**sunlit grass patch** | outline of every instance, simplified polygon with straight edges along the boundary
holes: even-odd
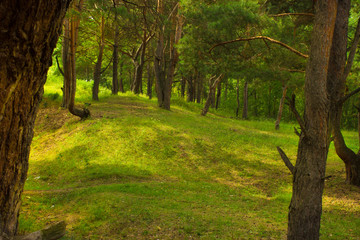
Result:
[[[245,121],[217,116],[213,110],[207,117],[200,116],[201,106],[178,99],[173,100],[172,112],[157,108],[156,100],[149,100],[142,96],[126,93],[116,96],[109,96],[88,106],[93,116],[85,121],[81,121],[55,105],[59,103],[48,98],[48,106],[42,106],[37,120],[30,158],[30,168],[23,198],[24,202],[20,223],[20,232],[31,232],[57,220],[67,220],[69,233],[65,239],[282,239],[286,237],[288,207],[291,199],[292,177],[277,153],[276,146],[281,146],[294,164],[296,159],[298,138],[294,133],[295,124],[282,123],[279,131],[274,131],[274,123],[270,121]],[[360,214],[360,189],[344,184],[344,167],[331,146],[328,161],[326,187],[324,195],[324,210],[321,232],[321,239],[356,239],[360,234],[357,227]],[[355,132],[345,132],[345,137],[353,148],[357,147],[357,137]],[[89,99],[88,93],[83,92],[84,99]]]

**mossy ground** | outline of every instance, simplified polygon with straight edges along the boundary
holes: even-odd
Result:
[[[90,109],[92,117],[82,122],[59,107],[59,101],[51,100],[54,92],[46,93],[38,114],[30,158],[30,167],[25,189],[20,220],[20,233],[35,231],[50,223],[60,220],[66,220],[69,234],[63,239],[282,239],[286,237],[288,207],[291,197],[291,175],[282,162],[276,150],[276,146],[281,146],[291,160],[295,161],[298,139],[292,130],[296,124],[282,124],[279,131],[274,131],[274,123],[269,121],[245,121],[219,116],[213,111],[205,117],[200,116],[201,106],[179,100],[174,101],[171,111],[159,109],[155,100],[148,100],[144,97],[127,94],[103,98],[100,102],[91,102]],[[321,239],[360,239],[360,189],[344,183],[345,176],[344,167],[331,145],[326,174],[333,177],[326,180],[321,231]],[[351,147],[357,149],[357,137],[355,132],[345,132],[345,136]]]

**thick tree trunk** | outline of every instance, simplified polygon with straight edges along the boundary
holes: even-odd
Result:
[[[248,119],[248,83],[246,80],[244,84],[243,97],[243,107],[242,118],[244,119]]]
[[[348,22],[350,7],[350,0],[344,0],[339,3],[333,41],[333,45],[331,50],[330,65],[328,75],[328,90],[331,102],[330,118],[331,120],[332,133],[334,138],[334,144],[337,155],[342,159],[345,164],[346,174],[346,181],[351,184],[360,186],[360,156],[347,147],[341,132],[341,119],[343,107],[342,99],[345,94],[346,80],[348,72],[344,73],[346,62],[348,28]],[[357,44],[356,42],[352,44]]]
[[[280,100],[279,108],[276,122],[275,123],[275,130],[279,130],[280,126],[280,123],[282,115],[283,108],[286,96],[287,90],[287,85],[283,85],[282,90],[282,96]]]
[[[34,122],[39,103],[43,94],[43,87],[45,83],[48,69],[51,64],[53,50],[56,45],[61,29],[61,25],[70,1],[51,0],[33,1],[21,0],[17,1],[9,0],[2,0],[0,10],[1,21],[0,28],[0,63],[0,118],[0,206],[0,239],[12,238],[17,233],[19,211],[21,204],[21,196],[27,175],[30,145],[32,140]]]
[[[298,152],[293,179],[293,192],[290,207],[289,206],[288,239],[319,239],[320,222],[322,210],[322,197],[324,185],[326,161],[330,139],[329,126],[329,102],[326,85],[327,81],[327,73],[330,53],[337,9],[337,0],[317,0],[316,7],[315,21],[310,52],[310,56],[307,67],[305,83],[305,108],[304,123],[299,124],[303,127],[298,147]]]
[[[96,64],[95,63],[94,72],[94,82],[92,92],[92,99],[96,101],[100,100],[99,99],[98,96],[99,92],[99,88],[101,77],[101,68],[102,64],[103,54],[105,43],[105,34],[104,30],[105,26],[105,19],[103,14],[101,17],[100,33],[99,50],[99,51]]]

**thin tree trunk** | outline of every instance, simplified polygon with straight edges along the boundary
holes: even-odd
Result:
[[[66,38],[64,41],[63,51],[63,55],[64,77],[64,88],[68,93],[68,99],[66,101],[66,106],[70,113],[83,119],[84,119],[90,116],[90,111],[87,109],[80,109],[75,107],[76,81],[76,55],[77,39],[78,31],[80,20],[75,13],[70,20],[65,18],[64,25],[64,38]],[[83,0],[81,0],[76,4],[74,3],[73,7],[75,11],[80,12],[83,4]]]
[[[220,82],[217,88],[216,103],[216,109],[218,109],[220,105],[221,93],[222,85]]]
[[[92,92],[92,99],[96,101],[100,100],[99,99],[98,95],[99,93],[99,88],[101,77],[101,69],[103,56],[103,52],[105,44],[105,31],[104,33],[105,25],[105,19],[103,14],[101,17],[100,32],[99,51],[96,64],[95,63],[94,72],[94,82]]]
[[[211,106],[212,98],[214,98],[214,94],[217,86],[220,82],[223,76],[222,73],[219,77],[215,78],[215,76],[211,77],[209,81],[209,92],[208,97],[205,104],[203,109],[201,113],[202,116],[204,116],[206,115],[208,111],[210,106]]]
[[[326,161],[330,139],[329,126],[329,104],[326,86],[328,66],[337,9],[337,0],[317,0],[316,5],[315,23],[312,38],[309,61],[308,62],[305,81],[305,108],[304,123],[299,123],[303,127],[300,137],[298,148],[297,160],[293,177],[293,190],[291,202],[289,209],[288,221],[288,239],[319,239],[320,222],[322,210],[322,197],[324,186]]]
[[[67,17],[64,21],[63,39],[62,50],[62,59],[64,76],[63,93],[62,107],[68,109],[70,100],[70,91],[71,73],[70,52],[70,22],[68,18]]]
[[[147,82],[147,96],[150,98],[148,99],[152,99],[152,89],[154,77],[153,73],[153,69],[151,68],[150,64],[151,63],[147,64],[148,81]]]
[[[237,107],[236,110],[236,117],[240,116],[239,115],[240,105],[240,91],[239,87],[240,89],[239,79],[237,79],[236,92]]]
[[[248,83],[246,80],[244,84],[243,99],[243,107],[242,118],[244,119],[248,119]]]
[[[32,140],[34,123],[38,106],[42,97],[48,69],[51,64],[52,54],[61,31],[61,25],[70,1],[48,0],[36,1],[18,0],[20,1],[5,0],[1,2],[0,14],[2,18],[0,26],[0,63],[0,87],[1,91],[0,98],[0,198],[0,239],[12,239],[17,233],[19,212],[21,205],[21,197],[27,176],[30,145]]]
[[[192,76],[189,77],[191,78],[185,79],[188,81],[187,94],[187,102],[192,102],[194,98],[194,92],[193,85],[194,87],[193,81],[194,81]]]
[[[276,122],[275,125],[275,129],[278,130],[279,130],[280,126],[280,123],[282,115],[283,108],[286,96],[287,90],[287,85],[283,85],[282,90],[282,96],[280,100],[279,109]]]
[[[115,7],[115,17],[114,21],[115,27],[114,37],[113,56],[113,70],[112,89],[112,94],[114,95],[118,94],[119,88],[118,71],[118,67],[119,59],[118,54],[119,36],[119,27],[117,22],[118,20],[118,15]]]
[[[196,102],[200,104],[201,102],[202,95],[203,85],[204,85],[203,82],[203,78],[198,74],[197,73],[196,81],[197,85],[196,98]]]
[[[181,97],[184,98],[185,98],[185,94],[186,84],[186,79],[187,78],[183,77],[181,79]]]
[[[120,71],[119,86],[119,91],[123,93],[126,91],[124,91],[123,80],[123,63],[124,65],[123,60],[120,65]]]

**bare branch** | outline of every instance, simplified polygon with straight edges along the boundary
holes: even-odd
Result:
[[[249,41],[261,39],[266,40],[270,42],[281,46],[289,50],[297,55],[302,57],[304,58],[308,58],[309,56],[305,54],[302,53],[286,44],[274,39],[264,36],[254,36],[256,37],[244,38],[239,38],[237,39],[224,42],[223,42],[216,44],[210,48],[209,52],[211,53],[212,50],[217,47],[220,46],[236,42],[245,41]]]
[[[316,16],[312,13],[281,13],[283,14],[268,15],[271,17],[277,17],[292,16],[309,16],[313,17]]]
[[[287,104],[289,105],[290,109],[293,113],[294,114],[296,119],[300,126],[301,130],[304,134],[306,134],[304,121],[302,119],[299,113],[296,108],[295,103],[295,94],[292,94],[292,98],[291,99],[287,97],[288,102]]]
[[[280,66],[279,70],[284,71],[293,72],[302,73],[306,73],[304,72],[306,71],[297,69],[293,69],[281,68]]]
[[[279,153],[287,168],[290,170],[291,174],[294,174],[295,167],[293,165],[283,150],[278,146],[277,149]]]
[[[344,103],[351,97],[356,94],[360,92],[360,87],[356,89],[350,93],[346,95],[341,99],[340,98],[339,104],[343,104]]]

